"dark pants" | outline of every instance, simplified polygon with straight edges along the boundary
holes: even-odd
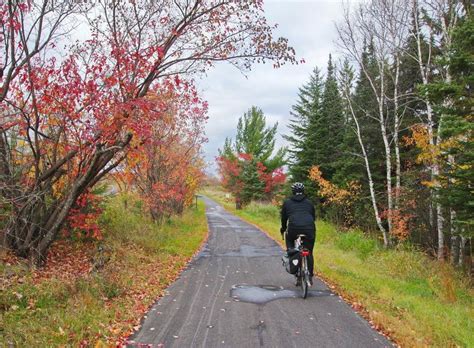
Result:
[[[315,231],[293,231],[289,230],[286,236],[286,244],[287,250],[295,247],[295,240],[297,239],[297,235],[304,234],[308,236],[307,238],[303,238],[303,246],[311,252],[308,258],[308,266],[311,277],[313,274],[314,261],[313,256],[313,250],[315,242]]]

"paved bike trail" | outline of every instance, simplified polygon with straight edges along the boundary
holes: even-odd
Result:
[[[338,296],[332,293],[324,283],[316,278],[307,299],[300,298],[300,289],[294,286],[292,276],[285,272],[281,264],[282,248],[258,229],[226,211],[213,201],[205,198],[209,230],[208,242],[175,282],[167,289],[165,296],[153,305],[143,320],[141,329],[129,338],[129,347],[333,347],[388,347],[393,345],[375,330]]]

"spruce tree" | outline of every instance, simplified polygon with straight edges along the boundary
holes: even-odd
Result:
[[[369,81],[366,75],[362,69],[367,69],[367,74],[376,80],[378,68],[377,68],[372,44],[364,45],[361,66],[358,76],[354,93],[354,106],[364,139],[367,153],[372,170],[372,174],[376,190],[377,192],[385,192],[385,186],[384,150],[383,140],[380,133],[380,127],[377,115],[378,111],[377,101]]]
[[[402,166],[402,190],[399,205],[402,212],[412,210],[406,202],[417,201],[416,214],[413,214],[409,239],[414,242],[421,242],[430,243],[434,237],[435,229],[432,201],[432,190],[419,182],[431,182],[431,170],[427,165],[416,160],[420,153],[420,149],[414,144],[410,146],[406,144],[401,150],[400,154]],[[404,112],[400,127],[401,131],[399,135],[400,139],[411,139],[413,126],[421,122],[428,123],[426,101],[417,94],[417,88],[423,84],[419,65],[417,35],[415,19],[413,19],[409,35],[401,56],[400,71],[400,104],[405,106]],[[424,36],[420,35],[421,52],[423,56],[422,60],[426,62],[428,58],[429,45]],[[432,113],[432,117],[437,116]]]
[[[289,172],[293,181],[303,182],[307,188],[308,196],[312,196],[315,191],[314,184],[308,179],[309,171],[314,162],[313,150],[315,146],[314,134],[311,130],[320,116],[320,107],[322,92],[322,81],[319,69],[315,68],[311,74],[309,82],[300,88],[297,102],[292,108],[291,116],[293,116],[289,124],[291,134],[284,137],[290,143],[289,154],[290,165]]]
[[[248,204],[253,200],[260,200],[264,198],[264,194],[265,184],[261,179],[258,174],[258,170],[257,165],[258,161],[254,158],[250,158],[252,159],[242,162],[241,161],[242,169],[241,175],[240,177],[243,183],[243,187],[240,193],[240,197],[241,203],[244,206]]]
[[[229,159],[234,159],[235,157],[235,152],[233,147],[232,140],[231,138],[226,137],[224,144],[222,149],[218,149],[219,157],[225,157]]]
[[[273,170],[282,166],[285,164],[285,160],[286,150],[283,148],[278,150],[276,154],[273,155],[275,147],[276,135],[278,123],[271,127],[266,128],[266,119],[261,109],[253,105],[244,115],[243,117],[239,118],[235,143],[235,148],[237,153],[250,154],[258,161],[264,164],[269,170]]]
[[[286,148],[278,149],[275,154],[275,140],[278,123],[270,127],[266,127],[266,119],[261,109],[253,106],[238,121],[236,138],[234,143],[231,138],[226,138],[223,148],[219,150],[219,165],[224,181],[230,182],[231,189],[236,199],[236,205],[238,209],[254,200],[268,199],[276,192],[268,191],[267,184],[275,178],[273,175],[275,170],[281,168],[286,162]],[[273,185],[273,190],[278,186]]]
[[[324,91],[321,102],[321,116],[317,121],[314,131],[314,136],[316,140],[314,163],[319,166],[324,177],[331,181],[338,168],[339,160],[341,157],[342,146],[344,134],[344,113],[342,99],[339,92],[336,76],[336,71],[332,61],[331,54],[329,57],[326,79],[324,86]]]
[[[444,115],[441,131],[443,142],[441,146],[441,156],[445,165],[445,171],[438,178],[442,184],[439,190],[440,198],[444,204],[456,212],[455,220],[451,223],[458,227],[458,232],[467,237],[472,237],[474,233],[474,118],[473,114],[474,106],[474,97],[473,93],[474,83],[474,18],[469,13],[454,31],[452,46],[449,53],[449,71],[452,77],[450,82],[441,82],[432,84],[429,88],[429,93],[438,103],[440,112]]]
[[[356,137],[355,124],[350,110],[349,101],[342,97],[342,110],[344,125],[342,129],[343,134],[341,144],[339,148],[340,153],[338,157],[334,162],[335,171],[333,177],[333,182],[343,186],[349,182],[354,181],[361,182],[364,176],[363,174],[365,170],[363,161],[359,155],[358,156],[360,146]],[[347,60],[345,60],[339,72],[339,77],[343,85],[338,88],[342,91],[342,88],[347,88],[347,90],[342,92],[350,99],[354,98],[352,89],[355,77],[354,71]]]

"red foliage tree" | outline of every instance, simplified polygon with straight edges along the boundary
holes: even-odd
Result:
[[[270,170],[261,162],[255,159],[254,155],[248,154],[238,154],[238,156],[221,156],[217,158],[222,187],[234,195],[236,202],[236,206],[238,209],[254,200],[271,200],[281,190],[282,186],[286,181],[286,176],[281,167]]]
[[[104,0],[88,3],[69,1],[59,2],[53,7],[45,0],[41,2],[10,1],[0,4],[0,20],[2,24],[0,51],[2,84],[0,88],[1,113],[0,130],[0,186],[3,209],[8,212],[9,218],[4,229],[4,244],[13,249],[18,255],[31,258],[36,264],[43,264],[48,249],[57,236],[79,197],[111,171],[118,167],[127,156],[132,137],[146,137],[150,135],[149,126],[165,115],[167,105],[154,102],[150,95],[159,94],[167,85],[180,83],[179,75],[205,70],[217,61],[228,60],[243,68],[249,68],[252,62],[273,59],[277,65],[294,61],[294,52],[284,39],[272,40],[272,28],[266,23],[261,1],[182,0],[136,1],[112,1]],[[65,56],[53,47],[62,43],[60,34],[73,30],[72,21],[77,13],[84,14],[91,33],[88,39],[71,47]],[[164,79],[169,75],[174,75],[173,81]]]
[[[216,158],[218,166],[221,179],[221,184],[225,190],[231,193],[235,198],[237,207],[241,206],[241,201],[240,194],[244,187],[244,183],[241,177],[242,167],[237,157],[230,157],[220,156]]]
[[[99,226],[98,219],[102,211],[100,204],[101,200],[99,196],[89,192],[85,192],[76,200],[75,204],[70,211],[67,220],[67,224],[69,228],[65,231],[65,235],[70,236],[76,233],[76,237],[82,238],[99,240],[103,238],[102,233]]]
[[[162,117],[149,125],[149,136],[145,138],[141,137],[139,144],[132,143],[132,149],[127,162],[128,180],[135,186],[146,203],[153,219],[157,220],[175,213],[181,214],[185,206],[192,204],[195,192],[203,178],[203,161],[200,156],[202,144],[206,141],[203,128],[207,117],[207,103],[200,99],[191,83],[182,81],[174,89],[153,97],[156,103],[167,104],[167,110]]]
[[[270,172],[267,169],[265,165],[258,161],[257,166],[257,170],[260,178],[265,184],[264,192],[271,195],[273,193],[278,189],[280,189],[282,185],[286,182],[286,175],[281,167],[274,170]]]

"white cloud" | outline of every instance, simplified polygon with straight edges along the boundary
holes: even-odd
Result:
[[[311,1],[267,0],[265,4],[265,12],[269,23],[279,23],[274,36],[283,36],[289,39],[290,45],[294,47],[298,58],[304,58],[307,63],[298,65],[288,65],[278,69],[274,69],[271,64],[255,65],[245,78],[239,71],[228,64],[219,64],[197,83],[203,96],[209,103],[209,119],[206,130],[209,141],[204,148],[206,159],[211,165],[210,171],[215,170],[213,162],[223,144],[226,137],[234,137],[238,119],[253,105],[262,108],[270,125],[279,122],[279,133],[283,134],[287,133],[287,124],[290,117],[289,113],[297,98],[298,88],[308,81],[310,75],[315,66],[325,69],[329,53],[336,53],[334,42],[337,34],[334,23],[341,19],[343,6],[339,0],[329,1],[315,0]],[[279,134],[277,141],[278,146],[287,145]]]

